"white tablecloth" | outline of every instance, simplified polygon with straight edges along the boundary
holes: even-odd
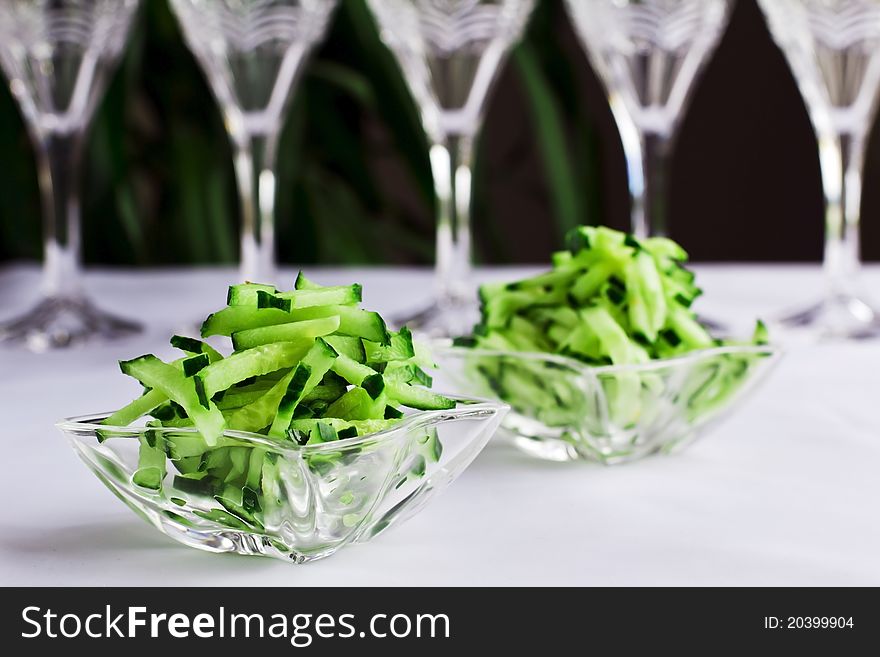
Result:
[[[230,270],[91,272],[88,286],[106,308],[142,318],[149,332],[131,341],[39,355],[0,347],[0,467],[3,495],[0,517],[0,585],[674,585],[880,585],[880,343],[829,344],[791,349],[765,386],[736,413],[683,453],[616,467],[537,462],[504,445],[490,445],[466,473],[419,515],[368,544],[347,548],[326,560],[300,567],[265,559],[209,554],[177,545],[141,521],[110,494],[78,460],[52,424],[57,418],[113,408],[136,395],[139,387],[119,373],[115,360],[153,351],[170,356],[167,337],[183,323],[222,305]],[[712,317],[741,319],[777,310],[820,288],[818,267],[716,266],[697,268],[706,293],[701,310]],[[331,283],[362,281],[367,305],[383,312],[401,310],[431,285],[427,270],[314,270],[314,278]],[[24,309],[35,297],[36,268],[17,266],[0,270],[0,318]],[[510,270],[481,271],[483,278],[510,276]],[[867,273],[866,283],[880,283],[880,268]]]

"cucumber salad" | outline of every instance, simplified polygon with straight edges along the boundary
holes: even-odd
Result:
[[[433,381],[423,368],[431,366],[430,360],[406,328],[389,332],[380,314],[360,308],[361,285],[324,287],[299,274],[292,291],[280,291],[269,285],[246,283],[230,287],[226,307],[210,315],[201,326],[201,337],[228,336],[233,350],[226,356],[203,340],[180,336],[171,337],[171,345],[182,352],[181,357],[168,363],[151,354],[120,362],[121,371],[143,384],[145,393],[102,421],[108,427],[125,427],[148,415],[147,428],[196,428],[175,434],[173,441],[162,439],[163,432],[146,430],[140,441],[139,464],[133,483],[149,489],[160,490],[170,462],[176,471],[175,486],[185,480],[216,497],[237,520],[252,521],[265,488],[272,486],[273,455],[270,450],[229,447],[238,443],[224,435],[227,431],[253,432],[282,445],[313,445],[366,435],[391,428],[403,418],[405,409],[436,410],[453,408],[457,403],[430,390]],[[436,439],[424,451],[438,459],[441,447]],[[321,460],[332,458],[332,452],[316,456],[309,465],[320,468]]]
[[[609,228],[584,226],[572,230],[567,237],[567,249],[553,254],[551,270],[516,282],[487,284],[480,287],[481,319],[470,336],[456,339],[456,345],[512,356],[507,358],[473,355],[468,377],[484,390],[509,403],[514,410],[554,427],[582,424],[585,416],[596,417],[606,414],[583,404],[579,386],[565,380],[565,366],[550,367],[546,361],[514,357],[517,351],[565,356],[594,368],[608,411],[608,419],[619,427],[630,427],[664,411],[652,401],[663,397],[665,385],[658,368],[617,367],[636,366],[716,347],[768,344],[766,327],[758,320],[751,339],[740,342],[713,337],[690,307],[702,291],[696,286],[693,272],[686,268],[687,253],[671,239],[657,237],[642,239]],[[750,366],[761,354],[730,353],[713,360],[693,380],[692,389],[684,388],[688,413],[692,419],[721,405],[747,378]]]

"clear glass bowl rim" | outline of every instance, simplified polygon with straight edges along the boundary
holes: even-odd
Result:
[[[551,362],[562,365],[588,376],[595,377],[635,372],[636,373],[649,372],[670,367],[679,367],[725,355],[764,355],[774,360],[783,355],[783,350],[776,342],[763,345],[728,345],[696,350],[672,357],[651,360],[643,363],[593,366],[570,357],[551,353],[475,348],[452,345],[450,340],[435,341],[432,352],[438,356],[463,356],[519,358],[529,360]]]
[[[505,413],[509,408],[508,404],[483,398],[445,394],[463,405],[451,409],[419,411],[405,417],[398,423],[388,429],[360,436],[314,445],[284,444],[260,434],[246,431],[230,430],[223,431],[223,436],[270,449],[275,452],[294,457],[336,451],[365,444],[379,444],[393,440],[398,435],[412,430],[425,428],[446,422],[474,418],[488,417],[500,413]],[[128,426],[124,427],[100,424],[101,419],[111,416],[109,411],[65,418],[54,425],[64,433],[84,431],[99,431],[112,433],[114,437],[138,437],[146,430],[145,426]],[[195,427],[156,427],[149,430],[175,434],[200,434]]]

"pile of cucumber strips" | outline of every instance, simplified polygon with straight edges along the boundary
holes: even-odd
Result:
[[[258,507],[263,485],[272,482],[271,471],[275,455],[268,450],[230,448],[224,431],[253,432],[281,445],[313,445],[366,435],[391,428],[404,417],[404,409],[437,410],[453,408],[457,402],[429,390],[433,380],[424,370],[432,364],[406,328],[389,332],[380,314],[360,308],[362,294],[361,285],[324,287],[298,274],[293,291],[280,291],[269,285],[246,283],[229,287],[227,307],[209,316],[202,325],[201,337],[230,336],[233,351],[226,357],[203,340],[180,336],[171,337],[171,345],[183,352],[181,357],[168,363],[151,354],[120,362],[122,372],[140,381],[145,393],[102,421],[109,427],[125,427],[148,415],[147,428],[140,440],[139,466],[134,476],[135,485],[160,490],[170,461],[178,477],[195,483],[225,502],[224,506],[238,517],[251,519],[253,509]],[[197,430],[177,433],[172,441],[163,441],[161,431],[149,432],[149,428],[189,428]],[[441,447],[436,437],[429,450],[437,460]],[[239,492],[234,502],[222,493],[231,487]]]
[[[694,273],[686,268],[687,254],[675,241],[661,237],[638,239],[632,235],[604,227],[581,226],[568,233],[565,250],[552,254],[552,270],[515,282],[485,284],[480,289],[481,318],[472,335],[458,339],[456,344],[506,354],[521,352],[556,354],[596,368],[596,373],[611,372],[601,379],[613,422],[626,427],[646,418],[645,399],[651,398],[649,387],[664,387],[657,374],[615,370],[615,366],[637,365],[717,347],[767,344],[767,328],[758,320],[750,341],[740,342],[713,337],[691,308],[701,291],[696,285]],[[577,423],[585,413],[599,414],[576,403],[575,398],[584,397],[564,381],[563,367],[554,375],[545,362],[516,358],[473,358],[470,377],[481,380],[485,390],[550,425]],[[694,390],[684,390],[692,418],[723,402],[746,379],[749,366],[759,355],[732,353],[708,363],[704,376],[693,377]]]

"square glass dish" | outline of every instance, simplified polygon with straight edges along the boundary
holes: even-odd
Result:
[[[775,346],[727,346],[696,351],[674,358],[660,359],[641,364],[617,366],[590,366],[570,358],[551,354],[492,350],[453,346],[448,342],[436,344],[432,351],[439,367],[436,378],[446,386],[470,394],[498,399],[510,405],[512,411],[503,419],[502,430],[524,451],[539,458],[558,461],[582,459],[612,464],[634,460],[654,453],[674,451],[691,442],[709,424],[733,409],[770,371],[781,355]]]
[[[283,443],[255,433],[227,430],[216,445],[208,446],[195,428],[112,427],[100,424],[107,414],[69,418],[57,424],[85,464],[117,497],[158,530],[181,543],[207,551],[269,556],[297,563],[326,557],[349,543],[368,541],[390,526],[415,514],[432,495],[447,487],[469,465],[486,444],[508,409],[503,403],[456,397],[457,407],[449,410],[413,412],[390,430],[303,447],[292,441]]]

